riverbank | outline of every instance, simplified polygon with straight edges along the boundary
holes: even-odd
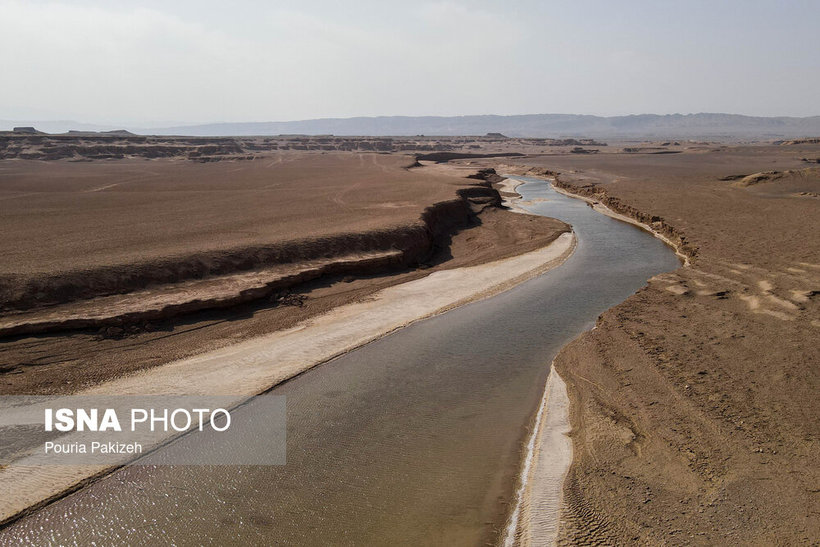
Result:
[[[74,394],[209,394],[254,395],[319,364],[418,320],[505,290],[562,263],[574,250],[574,236],[570,232],[561,234],[548,246],[517,256],[485,264],[434,272],[422,278],[381,290],[364,301],[342,306],[294,327],[189,358],[148,369],[80,391]],[[12,466],[0,469],[0,484],[6,494],[0,506],[0,520],[7,521],[23,511],[70,491],[87,478],[101,473],[99,468],[55,468],[46,473],[28,468]]]
[[[120,181],[126,167],[146,169],[132,162],[74,167],[19,161],[2,185],[32,190],[34,197],[21,200],[12,192],[7,198],[19,202],[24,213],[0,217],[0,226],[10,235],[3,253],[9,257],[0,270],[0,337],[102,327],[130,328],[206,309],[224,308],[264,298],[321,276],[387,274],[423,264],[458,231],[479,223],[476,217],[485,209],[499,206],[500,198],[491,185],[492,173],[480,174],[410,167],[411,157],[371,158],[351,156],[334,158],[291,157],[287,170],[268,160],[249,162],[228,171],[224,165],[179,167],[169,162],[150,165],[163,187],[159,192],[150,176],[129,183],[117,182],[87,189],[89,177],[98,183]],[[300,172],[318,169],[325,175],[336,173],[334,183],[343,187],[324,204],[305,185],[315,182]],[[43,237],[27,241],[39,232],[72,233],[72,239],[56,245],[43,244]],[[37,219],[37,208],[52,207],[60,200],[60,215],[46,221]],[[220,207],[226,199],[240,202],[244,210],[203,212],[199,209]],[[153,210],[170,208],[180,211],[173,222]],[[225,178],[250,188],[223,188]],[[215,237],[203,241],[200,232],[212,232]],[[60,192],[44,191],[55,185],[66,187]],[[110,219],[111,209],[125,218]],[[129,191],[117,191],[122,184],[128,184]],[[407,191],[410,185],[418,191],[413,196]],[[208,182],[189,181],[195,175]],[[259,217],[249,226],[247,217]]]
[[[525,445],[512,512],[508,516],[502,540],[504,546],[540,544],[552,544],[557,537],[560,521],[563,493],[563,483],[572,460],[572,444],[567,435],[570,430],[569,413],[569,400],[565,383],[551,363],[550,372],[545,385],[542,399],[535,417],[529,437]],[[521,206],[522,197],[515,189],[526,182],[510,176],[495,184],[503,199],[503,204],[516,212],[529,215],[534,214]]]
[[[143,167],[144,160],[87,166],[68,178],[58,195],[75,203],[57,223],[76,217],[84,238],[97,238],[88,228],[82,204],[93,199],[108,204],[103,210],[134,201],[154,200],[170,192],[177,207],[209,210],[207,215],[180,214],[195,224],[176,223],[162,230],[155,241],[146,242],[139,224],[132,230],[115,229],[88,260],[92,271],[66,277],[56,274],[45,277],[80,283],[65,295],[93,289],[97,297],[49,305],[48,290],[36,292],[42,300],[33,308],[0,314],[0,394],[68,393],[141,370],[290,327],[345,304],[361,301],[380,289],[418,279],[437,271],[480,264],[513,256],[546,246],[568,227],[564,224],[544,217],[513,215],[499,206],[500,196],[475,169],[431,165],[406,169],[409,158],[351,154],[328,158],[322,155],[289,153],[232,167],[227,161],[209,165],[150,164],[153,171],[122,183],[134,189],[107,188],[100,192],[86,192],[89,183],[80,174],[96,173],[106,179]],[[44,268],[69,268],[81,253],[59,248],[52,257],[41,247],[30,260]],[[255,235],[235,230],[249,221],[241,215],[224,217],[210,202],[223,198],[253,208],[249,213]],[[115,266],[123,275],[108,276],[110,263],[147,245],[141,266]],[[13,168],[34,177],[42,168],[53,175],[62,171],[46,161],[45,166],[17,165]],[[151,260],[187,243],[189,253],[155,264]],[[260,240],[264,235],[268,243],[230,251],[237,244]],[[202,243],[199,231],[220,233],[215,242]],[[292,241],[295,233],[307,237],[304,249]],[[160,175],[170,177],[169,188],[159,187]],[[221,177],[231,177],[231,191],[225,191]],[[49,176],[36,183],[48,188]],[[150,279],[150,287],[133,288]],[[289,207],[274,207],[286,198]],[[49,194],[34,201],[55,199]],[[206,251],[211,244],[223,250]]]
[[[525,451],[514,508],[508,521],[503,540],[504,546],[553,544],[558,540],[561,527],[564,497],[563,490],[572,460],[573,448],[568,435],[571,431],[569,415],[570,401],[566,384],[556,369],[553,361],[544,392]],[[550,184],[553,190],[565,196],[583,201],[597,212],[619,221],[633,225],[651,234],[673,249],[684,266],[689,266],[689,257],[682,251],[680,243],[675,243],[655,226],[651,226],[636,218],[616,212],[600,202],[581,193],[568,191],[577,189],[565,184],[559,186],[554,173],[536,173],[528,172],[529,176],[543,179]],[[516,211],[527,214],[532,214],[519,204],[531,205],[538,202],[524,202],[515,189],[526,182],[509,175],[504,181],[496,184],[504,200],[504,204]]]
[[[565,487],[560,544],[808,544],[820,537],[816,507],[818,477],[818,377],[813,363],[820,362],[815,339],[819,323],[820,255],[816,209],[817,177],[784,177],[749,187],[731,186],[740,174],[775,171],[786,173],[803,165],[800,157],[816,154],[817,146],[802,145],[804,149],[786,146],[742,146],[655,156],[613,153],[592,157],[549,157],[514,160],[522,170],[535,169],[558,178],[598,202],[618,203],[620,209],[665,224],[667,238],[684,238],[691,266],[652,278],[645,288],[600,316],[595,328],[563,348],[554,365],[567,383],[570,396],[574,458]]]
[[[654,226],[643,221],[638,217],[620,213],[594,198],[587,196],[580,192],[579,188],[569,185],[563,184],[556,178],[552,178],[550,182],[556,191],[570,197],[582,200],[589,204],[594,210],[617,220],[631,224],[648,232],[665,243],[674,250],[684,266],[690,266],[690,259],[689,250],[684,247],[680,241],[675,241],[664,233],[659,226]]]
[[[503,538],[503,546],[510,547],[517,545],[551,545],[557,540],[560,525],[563,500],[563,487],[572,459],[572,443],[568,435],[571,431],[569,417],[569,399],[565,382],[551,363],[542,401],[535,418],[531,434],[526,446],[514,508],[507,522]]]

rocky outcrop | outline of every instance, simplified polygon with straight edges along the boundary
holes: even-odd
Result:
[[[820,171],[816,168],[801,169],[780,171],[768,171],[755,173],[747,175],[734,175],[722,177],[720,181],[733,181],[731,186],[739,188],[744,188],[760,184],[778,181],[783,181],[796,180],[811,177],[816,177]]]
[[[482,180],[486,181],[492,184],[501,182],[501,181],[505,180],[505,177],[499,176],[494,168],[486,168],[478,171],[477,173],[469,175],[467,178]]]
[[[213,139],[159,140],[147,137],[127,136],[90,136],[84,135],[56,136],[34,135],[22,137],[16,136],[0,136],[0,159],[59,160],[63,159],[82,160],[122,159],[128,157],[153,158],[173,158],[177,157],[198,160],[206,158],[236,156],[244,153],[243,147],[233,139]]]
[[[816,138],[810,138],[798,139],[782,141],[776,141],[775,144],[784,145],[792,145],[815,144],[820,144],[820,137]]]

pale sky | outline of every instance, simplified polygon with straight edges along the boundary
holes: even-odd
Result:
[[[604,1],[340,1],[68,1],[0,1],[0,119],[72,120],[105,124],[157,125],[187,123],[296,120],[322,117],[554,113],[597,114],[728,112],[737,114],[806,116],[820,114],[820,0]]]

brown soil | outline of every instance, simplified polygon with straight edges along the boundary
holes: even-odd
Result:
[[[565,488],[563,543],[720,544],[812,544],[820,539],[820,452],[818,415],[820,306],[820,183],[815,173],[738,188],[732,184],[750,175],[806,169],[806,158],[820,158],[820,145],[812,138],[778,145],[734,146],[710,143],[595,143],[598,154],[572,153],[574,147],[593,143],[522,139],[394,139],[297,137],[237,139],[239,151],[222,142],[216,149],[191,150],[208,143],[192,142],[160,159],[162,148],[124,150],[74,149],[69,160],[42,162],[16,159],[0,162],[0,197],[6,205],[0,212],[2,276],[34,279],[52,274],[192,256],[191,250],[208,253],[263,247],[274,241],[303,241],[417,223],[426,206],[456,198],[456,191],[477,183],[457,175],[416,167],[413,157],[339,152],[368,150],[489,154],[520,152],[528,157],[459,160],[470,167],[505,164],[536,175],[560,172],[559,183],[659,228],[692,257],[692,265],[656,278],[630,299],[601,315],[597,328],[565,347],[555,363],[570,389],[575,457]],[[0,343],[0,394],[64,392],[289,326],[341,304],[362,299],[382,287],[424,275],[430,270],[406,268],[394,276],[329,277],[228,309],[196,312],[182,319],[132,326],[114,334],[85,331],[12,338]],[[558,222],[491,209],[479,213],[479,225],[456,232],[429,260],[433,268],[453,267],[515,254],[543,246],[565,228]],[[0,143],[4,157],[48,157],[56,142],[25,143],[16,137]],[[97,154],[120,154],[126,159],[85,162]]]
[[[820,217],[816,195],[820,182],[816,171],[738,189],[732,182],[753,173],[801,169],[800,157],[817,156],[818,145],[807,141],[789,146],[728,146],[711,151],[692,149],[671,155],[612,153],[589,156],[551,156],[504,161],[518,168],[557,171],[560,185],[597,199],[640,220],[654,222],[678,238],[692,258],[692,265],[652,279],[644,289],[600,317],[596,328],[566,346],[555,362],[569,386],[575,457],[565,488],[563,544],[811,544],[820,541],[820,397],[820,345]]]
[[[185,161],[140,159],[83,163],[11,160],[0,165],[0,198],[5,204],[0,215],[0,228],[5,236],[0,243],[4,260],[0,268],[0,301],[8,309],[21,309],[137,289],[155,283],[166,283],[252,269],[260,266],[355,252],[417,246],[432,226],[419,221],[428,206],[458,199],[458,192],[479,186],[477,181],[458,176],[404,169],[413,159],[405,156],[287,153],[251,161],[201,164]]]
[[[275,248],[290,245],[296,252],[285,260],[298,265],[309,250],[317,260],[377,250],[393,253],[422,246],[410,259],[390,260],[388,266],[396,275],[385,275],[384,263],[346,271],[334,270],[261,293],[209,309],[189,307],[185,317],[114,317],[120,323],[101,323],[80,331],[84,324],[61,325],[54,334],[6,337],[0,345],[0,394],[69,392],[134,371],[291,326],[341,304],[360,300],[384,287],[421,277],[436,269],[466,266],[511,256],[545,246],[568,228],[563,223],[549,219],[513,214],[496,207],[498,195],[483,178],[468,178],[476,169],[404,168],[413,158],[381,155],[295,153],[251,161],[198,164],[185,161],[139,159],[86,163],[11,161],[0,164],[0,193],[20,206],[0,217],[0,223],[14,235],[1,244],[10,259],[2,264],[8,279],[25,279],[28,287],[59,272],[69,280],[96,279],[89,287],[99,295],[110,271],[144,272],[152,291],[166,290],[160,282],[190,271],[177,265],[191,263],[191,257],[212,257],[242,249]],[[210,268],[203,281],[186,281],[222,290],[230,276],[212,266],[226,261],[202,260]],[[61,309],[36,291],[28,291],[36,297],[34,315]],[[86,312],[103,298],[68,303]],[[198,305],[205,301],[204,288],[191,302]],[[110,293],[134,288],[114,283]],[[59,214],[42,216],[49,209]]]

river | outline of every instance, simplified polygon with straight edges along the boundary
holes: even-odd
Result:
[[[586,203],[557,194],[545,181],[516,177],[527,182],[517,188],[530,212],[570,222],[577,236],[577,250],[563,265],[503,293],[417,323],[310,370],[276,387],[271,393],[287,396],[287,464],[282,466],[128,466],[0,530],[1,544],[158,544],[408,544],[474,545],[498,541],[510,508],[527,433],[542,396],[551,361],[562,346],[593,325],[598,314],[629,297],[652,276],[680,266],[673,251],[646,232],[593,211]],[[241,424],[241,412],[254,412],[253,404],[243,407],[233,420]]]

